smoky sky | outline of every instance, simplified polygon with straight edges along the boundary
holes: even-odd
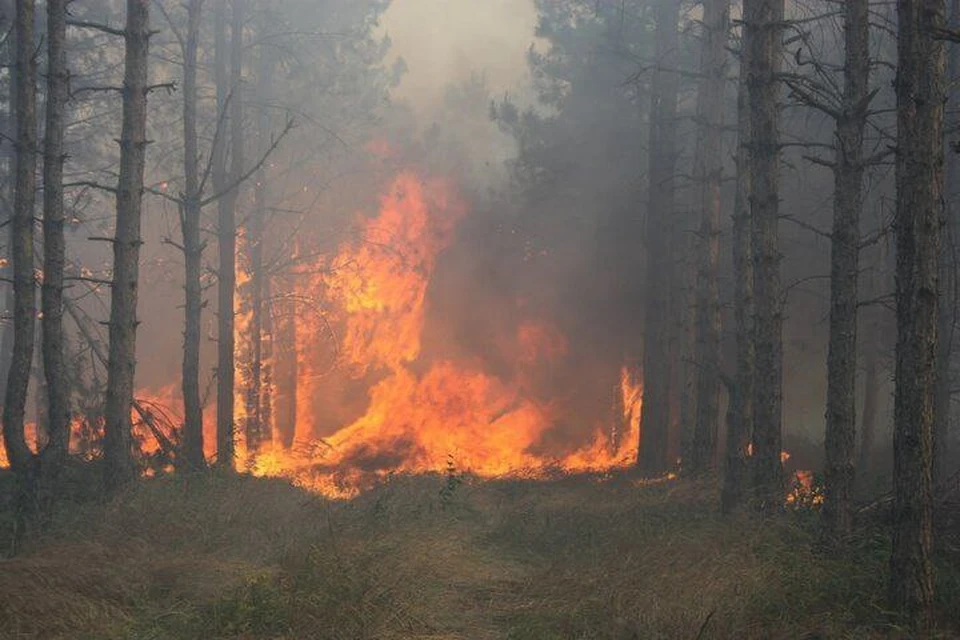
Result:
[[[409,70],[395,94],[421,112],[427,112],[441,99],[446,87],[464,81],[473,73],[482,72],[494,93],[510,92],[523,98],[529,91],[530,85],[525,55],[534,39],[537,16],[533,0],[395,0],[384,16],[382,26],[393,42],[393,55],[405,59]]]

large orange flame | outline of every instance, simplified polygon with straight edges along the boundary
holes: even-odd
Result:
[[[405,172],[396,177],[381,202],[379,216],[361,222],[359,237],[342,245],[336,256],[305,281],[304,300],[318,297],[318,288],[341,320],[335,364],[353,380],[372,378],[364,414],[323,441],[310,437],[320,420],[307,405],[297,432],[301,444],[294,452],[266,451],[257,458],[252,470],[260,475],[291,475],[326,494],[351,495],[368,480],[392,473],[436,472],[455,468],[485,477],[519,473],[536,476],[551,471],[602,471],[628,464],[637,453],[641,387],[632,370],[624,367],[619,394],[611,390],[611,401],[620,405],[612,424],[597,424],[592,443],[561,455],[543,453],[542,438],[561,418],[554,403],[537,398],[528,387],[536,367],[550,366],[564,356],[568,347],[562,334],[551,324],[531,321],[520,324],[512,341],[517,375],[508,381],[484,371],[481,363],[445,359],[421,363],[428,288],[439,256],[453,241],[455,228],[467,209],[449,183]],[[298,395],[303,399],[318,397],[328,380],[314,358],[301,356]],[[301,353],[317,353],[319,337],[330,333],[327,316],[299,317],[300,335],[308,341]]]

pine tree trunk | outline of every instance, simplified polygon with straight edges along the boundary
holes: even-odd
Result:
[[[898,15],[898,45],[899,61],[896,81],[898,121],[897,160],[897,321],[898,329],[895,397],[893,546],[889,595],[892,607],[920,627],[929,625],[933,601],[932,548],[932,486],[938,332],[939,269],[943,180],[944,66],[944,45],[933,37],[936,30],[944,27],[944,0],[900,0]]]
[[[203,246],[200,227],[201,207],[197,118],[197,62],[203,0],[189,0],[187,30],[184,42],[183,83],[183,123],[185,188],[182,199],[181,224],[185,262],[185,313],[184,350],[182,366],[182,388],[185,415],[183,449],[184,459],[188,468],[196,470],[205,467],[203,436],[203,413],[200,389],[200,350],[202,311],[203,306],[201,280]]]
[[[134,398],[134,382],[136,363],[137,308],[141,238],[141,217],[145,156],[148,143],[146,136],[149,38],[149,4],[140,0],[127,0],[127,14],[125,32],[125,69],[123,89],[123,111],[120,144],[120,170],[116,199],[116,229],[113,244],[114,257],[109,330],[108,374],[105,411],[105,436],[104,441],[105,483],[108,490],[116,489],[135,477],[135,466],[132,456],[131,411]]]
[[[668,468],[668,453],[671,419],[671,405],[672,354],[668,350],[670,335],[669,314],[663,311],[670,309],[673,262],[670,247],[672,218],[675,212],[676,123],[678,84],[677,72],[679,5],[678,0],[659,0],[656,11],[656,65],[652,81],[649,152],[649,187],[646,236],[648,258],[647,267],[646,314],[644,349],[644,397],[641,421],[640,470],[646,473],[660,473]]]
[[[721,510],[727,514],[742,504],[747,474],[747,450],[753,430],[753,385],[755,366],[753,319],[753,273],[749,197],[751,187],[749,154],[750,144],[750,109],[747,79],[747,34],[744,34],[741,46],[737,104],[738,132],[736,192],[734,206],[732,247],[734,274],[734,313],[736,352],[736,369],[731,391],[728,409]]]
[[[67,0],[47,0],[47,32],[48,58],[44,160],[44,212],[43,216],[44,260],[42,294],[42,344],[43,366],[46,382],[48,443],[41,458],[41,479],[45,502],[51,499],[57,477],[65,463],[69,448],[71,413],[69,399],[69,383],[67,379],[63,322],[64,307],[63,300],[65,261],[63,169],[64,163],[64,124],[66,104],[69,98],[69,78],[66,53]]]
[[[274,426],[274,335],[274,327],[272,289],[272,279],[265,274],[263,282],[262,323],[262,382],[260,398],[260,413],[264,443],[275,443],[276,434]]]
[[[2,301],[0,325],[0,395],[0,414],[2,411],[6,387],[12,359],[14,333],[12,323],[14,301],[13,288],[5,284],[0,289],[2,293]],[[16,70],[13,61],[15,56],[14,45],[15,37],[7,36],[0,47],[2,58],[8,69],[8,88],[4,113],[0,114],[0,131],[9,140],[16,140],[15,96]],[[1,169],[5,177],[0,185],[7,202],[14,202],[14,181],[16,154],[15,144],[0,145],[0,158],[4,159]],[[9,252],[0,265],[0,274],[6,283],[13,280]],[[0,11],[3,15],[10,16],[15,12],[13,0],[0,0]]]
[[[697,278],[697,366],[696,413],[691,461],[692,471],[696,473],[712,470],[716,464],[719,425],[721,312],[719,294],[720,249],[723,168],[722,141],[724,94],[728,64],[726,49],[729,24],[729,0],[705,0],[703,21],[704,28],[700,67],[701,75],[698,97],[699,136],[697,158],[697,174],[701,191],[701,217],[698,256],[700,260]]]
[[[958,211],[957,198],[960,193],[960,155],[948,147],[946,158],[946,168],[943,249],[941,253],[941,295],[939,313],[939,342],[936,405],[936,419],[934,435],[934,481],[936,485],[945,480],[950,472],[950,450],[952,415],[952,390],[953,384],[952,365],[958,309],[958,290],[960,286],[960,259],[960,216]],[[956,85],[960,75],[960,47],[954,45],[947,48],[948,103],[955,114],[960,93]],[[960,26],[960,0],[951,0],[950,20],[952,29]],[[954,114],[953,121],[945,125],[947,131],[955,131],[958,121]],[[956,142],[948,139],[946,143]]]
[[[750,211],[754,274],[755,346],[754,413],[752,476],[754,499],[761,510],[769,512],[777,508],[783,497],[782,442],[782,294],[780,278],[779,221],[779,83],[775,75],[780,71],[782,25],[784,14],[784,0],[745,0],[744,5],[748,68],[747,75],[751,128],[750,160],[751,178]]]
[[[850,0],[844,4],[845,61],[843,106],[836,124],[837,149],[833,172],[835,184],[831,263],[831,307],[827,369],[828,375],[826,422],[826,500],[823,513],[828,535],[836,539],[846,539],[852,532],[851,494],[853,490],[856,422],[857,329],[860,222],[862,208],[863,144],[869,98],[869,0]]]
[[[250,285],[251,290],[250,361],[246,402],[248,451],[253,452],[259,449],[261,444],[270,441],[270,426],[263,415],[264,401],[264,335],[265,329],[264,306],[264,295],[266,284],[264,269],[264,229],[266,221],[267,191],[266,163],[262,163],[256,174],[254,188],[254,204],[247,235],[251,276]],[[261,107],[258,111],[257,124],[257,134],[261,152],[265,152],[270,143],[269,118],[267,107],[272,91],[272,56],[269,50],[263,49],[260,56],[258,74],[258,91]]]
[[[234,388],[235,373],[234,368],[234,297],[236,261],[236,227],[234,208],[237,200],[232,189],[218,200],[218,343],[217,378],[217,465],[225,469],[233,469],[235,457]],[[239,86],[231,87],[227,69],[227,44],[226,40],[227,0],[218,0],[215,18],[215,80],[217,88],[218,116],[221,120],[218,142],[214,149],[213,182],[216,193],[223,194],[230,178],[227,165],[227,141],[230,136],[230,118],[233,114],[233,105],[242,99]]]
[[[293,297],[294,293],[292,287],[285,286],[281,304],[275,305],[276,310],[274,351],[276,364],[275,373],[276,386],[275,401],[275,420],[279,441],[283,447],[288,449],[293,446],[296,435],[297,407],[297,379],[298,373],[296,321],[297,307]]]
[[[16,116],[14,205],[9,226],[13,284],[13,342],[3,410],[3,435],[9,463],[17,478],[17,505],[19,520],[35,508],[36,460],[25,439],[24,420],[35,345],[36,292],[34,254],[34,220],[37,154],[36,68],[34,35],[35,3],[31,0],[23,0],[16,3],[14,28],[15,48],[15,66],[13,100]]]
[[[861,419],[861,431],[859,455],[857,461],[856,468],[861,475],[868,473],[872,466],[872,460],[878,416],[878,407],[880,380],[879,371],[879,353],[880,343],[876,338],[876,327],[871,327],[871,340],[865,345],[864,364],[864,390],[863,407]]]

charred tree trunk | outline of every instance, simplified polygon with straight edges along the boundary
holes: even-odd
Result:
[[[750,107],[748,95],[746,32],[741,43],[737,106],[738,132],[736,192],[734,205],[732,251],[734,274],[734,306],[736,369],[729,399],[721,507],[723,513],[729,513],[742,504],[747,474],[747,450],[753,430],[753,387],[755,364],[753,333],[753,272],[750,224],[749,196],[751,187],[749,154],[750,144]]]
[[[780,277],[779,220],[779,85],[777,77],[782,53],[781,33],[784,14],[784,0],[744,0],[747,58],[747,74],[751,129],[750,157],[751,175],[750,212],[754,275],[754,314],[755,358],[752,480],[754,497],[760,510],[770,511],[778,507],[783,497],[782,445],[782,294]]]
[[[701,75],[698,98],[699,137],[697,159],[697,176],[701,183],[701,218],[698,255],[700,260],[697,278],[697,371],[696,410],[691,465],[694,473],[712,470],[716,464],[719,423],[720,379],[720,347],[721,315],[719,289],[723,162],[722,140],[724,94],[728,66],[726,51],[729,23],[729,0],[705,0],[703,21],[704,29],[701,56]]]
[[[201,205],[197,119],[197,61],[202,9],[202,0],[189,0],[187,30],[184,40],[183,85],[184,189],[180,213],[185,265],[185,311],[184,352],[182,366],[182,389],[185,417],[183,447],[184,460],[188,468],[196,470],[205,467],[203,436],[203,413],[200,388],[200,349],[202,310],[203,306],[201,280],[203,246],[200,227]]]
[[[25,438],[24,419],[35,344],[36,288],[34,269],[34,223],[37,153],[36,70],[34,33],[35,4],[32,0],[17,1],[14,26],[15,47],[14,104],[16,116],[14,205],[9,226],[13,283],[13,340],[11,362],[6,385],[3,412],[3,436],[9,462],[16,476],[18,488],[17,507],[20,518],[34,507],[36,483],[36,460]]]
[[[646,313],[644,348],[644,397],[641,421],[640,469],[646,473],[660,473],[668,468],[668,451],[671,421],[670,390],[672,376],[671,355],[668,350],[671,332],[668,314],[663,312],[670,308],[673,262],[670,248],[672,219],[675,207],[676,121],[678,94],[678,80],[677,73],[679,2],[675,0],[659,0],[656,11],[656,65],[652,81],[649,153],[649,184],[646,237],[648,258],[647,268]]]
[[[64,127],[65,111],[69,95],[69,78],[66,53],[67,0],[47,0],[47,32],[48,58],[44,160],[44,208],[43,221],[44,251],[42,297],[42,344],[43,366],[46,382],[48,442],[41,458],[41,481],[46,495],[41,497],[46,502],[53,497],[52,491],[60,470],[64,466],[69,449],[70,427],[69,384],[67,378],[63,324],[64,306],[63,302],[65,259],[63,170],[65,157],[64,146]]]
[[[149,4],[140,0],[128,0],[125,33],[125,71],[123,89],[123,111],[120,144],[120,170],[116,199],[116,229],[113,244],[114,257],[109,330],[109,356],[105,414],[105,436],[104,440],[105,482],[108,489],[116,489],[134,478],[135,468],[132,456],[131,413],[134,397],[134,382],[136,363],[137,306],[138,296],[141,214],[145,157],[147,144],[146,131],[148,82],[149,24]]]
[[[837,150],[833,168],[835,185],[831,264],[831,306],[829,340],[825,454],[826,499],[823,514],[828,536],[843,540],[851,535],[856,423],[857,326],[860,227],[864,163],[863,144],[869,99],[869,0],[850,0],[844,4],[845,63],[843,105],[836,123]]]
[[[898,67],[896,83],[898,122],[897,159],[897,320],[898,329],[895,398],[893,546],[889,595],[892,607],[919,626],[929,625],[933,601],[932,538],[932,485],[937,361],[941,202],[943,192],[944,47],[934,34],[944,27],[945,3],[941,0],[900,0],[898,7]]]

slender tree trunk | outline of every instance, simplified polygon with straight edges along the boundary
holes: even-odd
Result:
[[[898,6],[898,45],[899,61],[896,81],[898,110],[897,172],[897,310],[898,328],[895,400],[893,550],[891,561],[890,596],[891,605],[920,627],[930,623],[933,599],[932,542],[932,485],[938,331],[939,269],[943,178],[944,66],[944,45],[933,37],[936,30],[944,27],[944,0],[900,0]]]
[[[218,405],[218,443],[223,446],[218,448],[218,460],[221,465],[232,468],[235,456],[234,449],[235,423],[234,419],[235,367],[235,350],[236,346],[234,312],[236,281],[236,259],[237,235],[236,212],[241,185],[233,184],[228,192],[219,200],[218,225],[219,258],[218,373],[217,401]],[[232,0],[232,10],[229,93],[230,159],[229,182],[237,183],[243,171],[244,153],[243,94],[242,77],[245,0]]]
[[[65,340],[63,328],[63,300],[65,261],[63,170],[65,156],[64,147],[64,122],[66,106],[69,96],[69,78],[66,53],[67,0],[47,0],[48,59],[44,161],[44,207],[43,224],[44,246],[44,276],[42,288],[42,350],[47,400],[48,442],[41,459],[41,476],[44,487],[44,502],[52,498],[52,491],[60,470],[64,466],[69,449],[71,415],[65,357]]]
[[[0,274],[4,279],[4,284],[0,288],[2,292],[2,307],[0,319],[0,394],[0,414],[2,414],[5,392],[12,359],[14,334],[12,321],[14,301],[13,289],[6,283],[13,280],[12,267],[8,253],[4,265],[0,266]],[[16,78],[14,42],[16,38],[7,36],[2,45],[3,60],[8,69],[8,93],[6,97],[6,113],[0,115],[1,130],[7,140],[16,140],[16,101],[14,95]],[[15,144],[0,144],[0,156],[3,160],[2,170],[5,177],[0,185],[6,202],[14,202],[14,181],[16,154]],[[0,11],[7,16],[14,15],[14,4],[12,0],[0,0]]]
[[[264,334],[265,330],[264,297],[266,283],[264,271],[264,231],[266,220],[267,192],[267,180],[266,163],[262,163],[256,174],[254,188],[254,203],[247,234],[247,243],[249,251],[251,315],[250,332],[250,361],[248,383],[246,393],[247,437],[249,453],[257,452],[261,444],[270,440],[269,425],[263,416],[264,366]],[[261,152],[265,152],[270,143],[268,103],[272,92],[272,54],[266,49],[262,49],[259,57],[258,82],[257,90],[261,104],[257,116],[257,135]]]
[[[262,384],[260,402],[260,411],[263,440],[266,444],[275,442],[274,411],[274,327],[272,289],[272,279],[264,276],[262,312],[263,321],[262,342]]]
[[[755,364],[753,321],[753,272],[749,198],[751,188],[749,151],[750,147],[750,109],[747,78],[747,62],[748,48],[746,40],[748,34],[744,33],[741,46],[737,104],[738,132],[736,193],[734,206],[732,247],[734,274],[734,313],[736,352],[736,371],[731,390],[728,413],[721,508],[724,513],[730,513],[743,502],[745,481],[747,476],[747,451],[753,430],[753,387]]]
[[[292,287],[287,287],[285,282],[283,302],[275,306],[278,312],[275,323],[276,330],[273,350],[276,356],[276,375],[275,416],[279,441],[283,447],[288,449],[293,446],[296,434],[297,408],[297,382],[298,370],[296,320],[297,308],[294,300]]]
[[[698,255],[700,259],[697,280],[697,372],[696,413],[691,464],[695,473],[711,470],[716,464],[719,425],[721,312],[719,294],[720,248],[723,167],[722,144],[724,94],[728,64],[726,49],[729,25],[729,0],[705,0],[703,21],[704,29],[700,63],[701,75],[698,96],[699,137],[697,159],[697,171],[701,192],[701,219]]]
[[[647,473],[660,473],[668,468],[668,452],[671,418],[671,355],[667,349],[670,342],[669,315],[663,312],[670,307],[673,257],[670,252],[671,224],[675,206],[676,123],[678,84],[677,72],[679,5],[678,0],[658,0],[656,12],[656,65],[652,81],[649,153],[649,187],[646,236],[648,259],[647,269],[646,316],[644,348],[644,398],[641,421],[640,469]]]
[[[946,479],[950,471],[950,433],[952,421],[952,389],[954,380],[952,367],[958,306],[958,296],[960,263],[958,245],[960,238],[960,216],[957,209],[958,183],[960,179],[960,158],[956,152],[946,153],[946,187],[944,212],[945,220],[941,260],[941,296],[939,314],[939,328],[940,342],[938,357],[935,434],[934,439],[934,485]],[[953,112],[957,110],[957,101],[960,96],[956,83],[960,78],[960,47],[953,45],[948,48],[947,72],[949,80],[947,98]],[[960,25],[960,0],[950,0],[951,27],[955,29]],[[946,126],[947,131],[954,130],[960,122],[955,116]]]
[[[185,415],[183,451],[186,464],[191,469],[202,469],[205,465],[203,437],[203,412],[200,389],[200,350],[202,311],[203,306],[201,280],[203,246],[200,233],[201,201],[197,123],[197,62],[203,0],[189,0],[187,29],[184,44],[183,81],[183,122],[185,190],[182,198],[181,223],[185,261],[185,315],[184,352],[182,366],[182,387]]]
[[[105,482],[108,490],[116,489],[134,478],[135,468],[132,456],[131,413],[134,397],[134,382],[136,363],[137,312],[143,181],[147,140],[146,135],[149,38],[149,3],[138,0],[127,0],[127,14],[125,32],[125,70],[123,90],[123,111],[120,144],[120,170],[116,200],[116,229],[113,244],[114,255],[109,332],[109,358],[105,413],[105,436],[104,440]]]
[[[236,234],[234,212],[235,198],[229,193],[218,199],[218,248],[219,252],[218,271],[218,343],[217,378],[217,465],[226,469],[233,469],[235,456],[234,409],[234,303]],[[231,88],[227,68],[227,43],[226,38],[227,0],[218,0],[215,18],[215,79],[217,87],[218,112],[221,122],[217,145],[214,149],[213,182],[216,193],[222,194],[228,185],[227,150],[229,120],[228,107],[240,100],[239,87]]]
[[[863,143],[869,97],[869,0],[850,0],[844,4],[845,61],[843,106],[836,124],[837,149],[834,167],[835,184],[831,263],[831,307],[828,358],[828,377],[826,423],[826,500],[823,513],[828,535],[836,539],[847,539],[852,532],[852,511],[851,494],[853,490],[856,422],[857,326],[860,223],[862,207]]]
[[[782,50],[781,35],[784,12],[784,0],[744,0],[748,68],[747,76],[751,121],[751,139],[750,154],[752,190],[750,195],[751,227],[754,272],[755,344],[754,415],[752,477],[755,501],[760,509],[768,512],[777,508],[783,497],[782,444],[782,294],[780,278],[779,219],[779,83],[776,76],[779,71]]]
[[[17,501],[18,521],[35,508],[36,460],[25,439],[24,420],[35,342],[36,292],[34,254],[34,219],[37,158],[36,68],[34,35],[35,5],[33,0],[17,1],[14,26],[15,48],[14,104],[16,116],[16,147],[14,205],[9,226],[13,283],[13,340],[11,362],[6,385],[3,412],[3,436],[9,462],[16,476],[18,488]]]
[[[860,474],[865,474],[869,472],[872,466],[872,460],[878,415],[879,388],[880,384],[878,350],[881,344],[875,339],[871,339],[870,343],[866,345],[864,361],[864,388],[863,409],[861,419],[861,426],[860,449],[856,467]],[[877,335],[875,327],[871,327],[871,338]]]

